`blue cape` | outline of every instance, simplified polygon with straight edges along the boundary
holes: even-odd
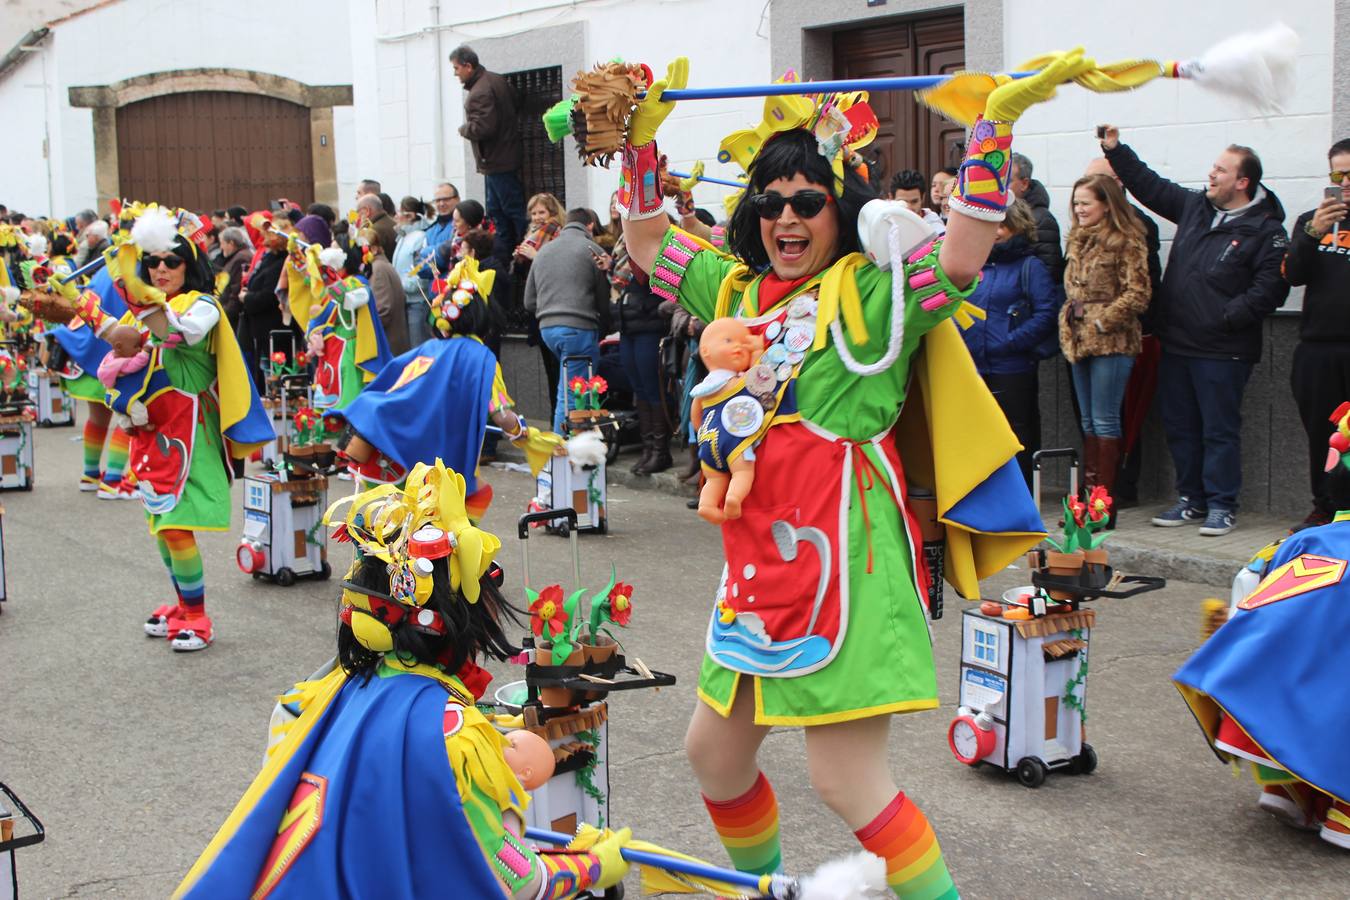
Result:
[[[195,898],[247,898],[265,876],[273,883],[268,900],[323,897],[501,897],[501,890],[464,816],[443,733],[443,715],[448,693],[437,681],[419,675],[403,674],[346,681],[328,707],[314,711],[317,720],[252,808],[235,810],[222,832],[244,816],[197,878],[180,885],[180,895]]]
[[[66,326],[54,327],[50,332],[66,352],[82,370],[91,375],[97,374],[99,364],[111,349],[110,344],[95,335],[89,326],[83,324],[72,330]],[[126,312],[126,304],[116,290],[106,265],[93,276],[87,287],[99,295],[101,307],[106,314],[116,321]]]
[[[1272,558],[1264,580],[1244,604],[1269,600],[1250,609],[1240,609],[1195,652],[1173,677],[1211,743],[1222,711],[1227,712],[1268,756],[1302,780],[1343,801],[1350,801],[1350,670],[1350,568],[1350,521],[1339,521],[1299,532],[1284,542]]]
[[[356,432],[390,458],[409,471],[418,461],[433,465],[437,458],[466,478],[466,496],[477,491],[475,473],[485,431],[496,364],[495,356],[486,346],[470,338],[432,339],[394,359],[346,408],[329,414],[344,417]]]

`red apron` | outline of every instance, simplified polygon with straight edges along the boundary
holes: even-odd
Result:
[[[323,350],[316,367],[315,380],[315,407],[326,408],[334,406],[339,403],[342,395],[342,360],[347,343],[345,338],[331,333],[324,338]]]
[[[138,483],[147,511],[159,515],[166,513],[176,506],[188,479],[200,410],[199,397],[170,387],[157,394],[146,406],[151,424],[130,430],[129,461]]]

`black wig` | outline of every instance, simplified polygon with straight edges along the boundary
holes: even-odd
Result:
[[[470,603],[460,592],[451,590],[448,559],[433,560],[433,590],[424,607],[439,613],[446,626],[445,635],[426,634],[411,627],[412,617],[408,616],[390,630],[393,640],[393,652],[405,663],[425,663],[438,666],[449,674],[456,674],[466,662],[486,657],[501,661],[522,652],[506,638],[501,626],[504,621],[520,626],[522,614],[503,597],[490,572],[480,580],[480,595],[477,603]],[[350,626],[340,622],[338,633],[338,657],[340,665],[350,675],[372,675],[384,655],[366,648],[357,641]],[[375,555],[362,556],[350,579],[353,584],[384,594],[389,593],[390,581],[387,564]],[[353,611],[353,615],[367,614]]]
[[[775,135],[767,142],[750,166],[746,195],[762,193],[767,185],[778,179],[802,175],[813,183],[823,186],[836,202],[839,215],[839,245],[836,250],[836,257],[858,250],[857,221],[862,205],[878,196],[853,168],[845,167],[843,196],[838,195],[830,162],[819,153],[816,138],[805,130],[798,129]],[[743,199],[736,207],[727,225],[727,249],[757,272],[769,267],[770,261],[761,237],[759,217],[750,203]]]
[[[205,253],[182,234],[177,234],[169,251],[185,260],[185,277],[182,292],[196,291],[214,295],[216,291],[214,276]],[[147,284],[151,283],[150,273],[143,259],[139,267],[139,277]]]

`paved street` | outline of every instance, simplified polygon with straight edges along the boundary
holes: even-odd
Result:
[[[50,834],[45,844],[18,852],[21,893],[29,897],[166,897],[236,801],[259,766],[272,697],[333,654],[335,583],[301,583],[288,589],[251,581],[232,562],[238,531],[204,537],[208,607],[217,623],[218,643],[206,652],[181,657],[141,634],[140,623],[152,607],[168,598],[168,583],[137,504],[100,502],[75,490],[80,448],[77,428],[37,433],[38,487],[2,496],[10,598],[0,618],[0,776],[43,818]],[[1088,732],[1102,763],[1091,777],[1052,775],[1040,790],[1023,789],[1010,775],[958,765],[945,746],[957,686],[958,600],[935,628],[944,708],[893,720],[892,756],[899,783],[931,817],[962,895],[969,898],[1196,896],[1233,897],[1346,897],[1350,858],[1310,835],[1289,831],[1259,811],[1250,777],[1233,778],[1211,755],[1168,677],[1198,641],[1199,603],[1211,590],[1176,582],[1165,591],[1130,600],[1100,601],[1092,648]],[[617,696],[612,704],[611,773],[614,819],[648,839],[716,861],[723,860],[681,751],[706,619],[720,563],[719,535],[671,496],[616,487],[611,490],[612,535],[581,538],[586,583],[603,585],[612,561],[635,587],[633,626],[624,640],[630,654],[680,678],[675,688]],[[857,847],[847,830],[815,802],[807,781],[800,731],[772,733],[761,760],[780,797],[786,865],[799,873]],[[519,597],[519,551],[513,524],[532,487],[525,474],[490,473],[497,499],[485,524],[502,536],[510,593]],[[533,571],[570,580],[565,540],[541,535]],[[987,584],[990,594],[1020,582],[1011,571]],[[349,550],[334,549],[334,569],[344,571]]]

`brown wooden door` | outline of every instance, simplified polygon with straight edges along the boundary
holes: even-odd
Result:
[[[833,34],[834,78],[870,78],[952,73],[964,66],[964,26],[961,12],[874,24]],[[962,127],[947,121],[916,103],[911,92],[871,92],[870,102],[881,124],[877,138],[863,153],[870,159],[879,158],[881,173],[872,173],[884,190],[892,175],[903,168],[915,168],[928,178],[939,168],[958,165],[963,151],[964,135]]]
[[[119,190],[123,198],[170,205],[203,212],[238,204],[251,210],[266,209],[271,200],[284,197],[307,207],[315,199],[309,109],[275,98],[233,92],[207,91],[166,95],[130,104],[117,110]]]

